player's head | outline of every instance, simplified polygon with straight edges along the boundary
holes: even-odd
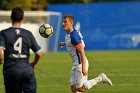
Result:
[[[24,16],[24,12],[22,8],[18,7],[14,7],[16,8],[13,8],[11,14],[11,18],[12,22],[21,22],[22,21]]]
[[[63,28],[64,30],[68,31],[68,32],[72,30],[74,22],[74,17],[71,15],[65,15],[63,18],[63,24],[62,22]]]

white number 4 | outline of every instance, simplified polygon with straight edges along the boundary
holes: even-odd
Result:
[[[14,44],[14,50],[17,51],[18,51],[19,55],[21,53],[22,49],[22,39],[23,38],[19,37]]]

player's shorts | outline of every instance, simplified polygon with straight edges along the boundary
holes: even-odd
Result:
[[[4,72],[4,79],[5,89],[6,93],[24,93],[22,92],[27,93],[36,93],[36,81],[34,73],[32,69],[33,68],[27,68],[29,67],[25,68],[28,70],[19,69],[15,68],[17,69],[12,68],[14,69],[9,69],[5,71]]]
[[[82,64],[76,64],[78,65],[74,65],[72,68],[70,75],[70,81],[71,85],[76,85],[76,88],[79,88],[83,86],[83,83],[87,81],[88,80],[88,76],[87,75],[85,76],[83,75],[82,70]],[[88,64],[87,66],[87,71],[88,69]],[[88,62],[87,61],[87,63],[88,63]]]

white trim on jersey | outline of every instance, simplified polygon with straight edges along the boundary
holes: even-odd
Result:
[[[1,48],[4,50],[5,50],[5,47],[1,46],[0,47]]]

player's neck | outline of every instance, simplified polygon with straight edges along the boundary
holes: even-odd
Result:
[[[71,33],[73,30],[73,28],[69,28],[71,29],[67,30],[67,34]]]
[[[16,27],[20,27],[21,26],[21,22],[12,22],[12,26]]]

